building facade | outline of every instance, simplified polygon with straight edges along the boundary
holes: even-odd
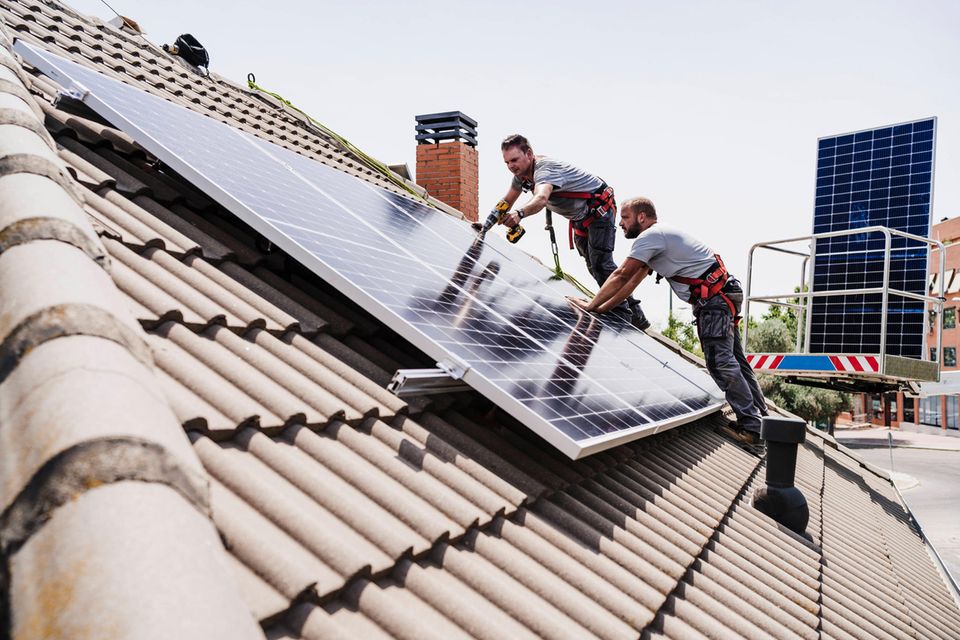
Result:
[[[873,424],[897,427],[902,423],[918,424],[956,430],[960,427],[960,394],[936,395],[915,397],[900,392],[885,394],[860,394],[855,403],[854,414],[858,413]],[[926,339],[926,357],[931,360],[942,362],[941,372],[958,371],[957,360],[960,347],[960,331],[957,326],[957,317],[960,306],[960,217],[944,220],[933,226],[932,237],[942,242],[945,246],[946,256],[943,280],[945,302],[942,320],[943,340],[938,353],[936,328],[932,312]],[[931,294],[939,292],[939,257],[934,250],[928,268],[929,290]]]

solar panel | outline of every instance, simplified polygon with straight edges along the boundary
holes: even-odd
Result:
[[[814,233],[882,226],[925,237],[930,235],[935,132],[936,120],[933,118],[819,139],[818,146]],[[843,295],[814,298],[810,319],[810,351],[814,353],[881,353],[881,293],[860,295]],[[813,291],[839,291],[883,286],[885,253],[883,236],[875,232],[815,240]],[[925,303],[891,294],[888,305],[886,354],[918,359],[923,356]],[[926,295],[928,255],[927,245],[895,235],[891,244],[889,288]]]
[[[706,373],[616,316],[598,317],[574,313],[563,297],[579,293],[566,282],[548,280],[551,272],[496,236],[480,242],[469,226],[419,202],[379,188],[303,156],[19,41],[15,48],[26,59],[135,140],[163,162],[433,358],[465,368],[463,379],[573,459],[689,421],[717,409],[722,401],[719,390]]]

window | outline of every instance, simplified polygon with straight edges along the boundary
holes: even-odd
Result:
[[[943,329],[952,329],[956,327],[956,307],[951,307],[944,310],[943,319]]]
[[[940,406],[941,396],[920,398],[920,423],[934,426],[940,426],[941,422],[941,413]]]
[[[945,397],[946,403],[946,428],[951,429],[958,429],[958,410],[960,410],[960,397],[954,395]]]
[[[905,398],[904,406],[903,411],[904,418],[904,422],[915,423],[916,419],[914,409],[914,400],[911,398]]]
[[[956,347],[943,347],[943,365],[946,367],[955,367],[957,363],[956,358]]]
[[[930,349],[930,358],[929,358],[931,362],[936,362],[938,361],[937,356],[937,352],[936,348],[932,347]]]

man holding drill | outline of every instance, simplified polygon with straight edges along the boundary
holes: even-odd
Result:
[[[741,443],[754,446],[760,443],[761,416],[767,415],[767,407],[755,375],[744,354],[737,327],[743,292],[738,281],[727,272],[720,257],[705,245],[680,230],[657,223],[657,214],[652,202],[645,198],[635,198],[623,203],[620,226],[626,238],[635,240],[628,257],[606,281],[592,301],[571,298],[570,302],[588,312],[602,313],[614,308],[629,296],[645,277],[654,271],[668,280],[675,293],[692,304],[708,371],[725,395],[728,403],[737,415],[737,424],[722,428],[725,433]]]
[[[525,190],[532,192],[532,197],[528,202],[501,218],[500,223],[513,230],[524,219],[544,209],[568,219],[570,223],[571,244],[575,246],[598,285],[602,287],[608,276],[618,268],[612,257],[616,236],[616,206],[613,190],[601,179],[565,162],[543,156],[535,156],[528,140],[523,135],[516,134],[506,137],[501,146],[504,161],[514,177],[503,201],[511,208]],[[632,324],[643,331],[650,326],[638,301],[628,296],[623,299],[619,308],[630,312]]]

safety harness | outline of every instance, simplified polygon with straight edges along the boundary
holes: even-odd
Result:
[[[729,274],[719,254],[714,254],[716,264],[698,278],[692,278],[681,276],[668,276],[667,280],[691,286],[691,297],[689,301],[696,309],[711,298],[717,295],[721,296],[729,308],[734,318],[734,326],[738,325],[741,319],[737,314],[734,303],[722,292],[729,279]]]
[[[587,200],[588,214],[583,218],[575,222],[570,220],[569,227],[569,242],[570,250],[574,248],[574,236],[587,236],[589,226],[596,220],[603,217],[609,211],[616,211],[616,204],[613,189],[602,181],[600,186],[592,191],[552,191],[551,197],[583,200]],[[533,185],[525,181],[523,185],[524,190],[532,190]]]

